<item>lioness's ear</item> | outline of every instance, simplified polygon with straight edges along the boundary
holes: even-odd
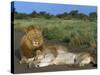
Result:
[[[41,53],[40,49],[39,51],[38,49],[36,52],[37,55],[40,55]]]

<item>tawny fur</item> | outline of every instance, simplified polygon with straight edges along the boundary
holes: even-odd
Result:
[[[27,63],[26,61],[29,59],[33,58],[35,54],[35,50],[40,49],[42,48],[43,42],[43,38],[41,29],[38,28],[33,26],[29,26],[25,31],[26,32],[24,36],[23,34],[23,36],[20,43],[21,51],[21,60],[23,60],[19,62],[24,63],[22,62]]]
[[[40,67],[44,67],[49,65],[53,65],[56,64],[57,63],[56,60],[58,59],[55,59],[61,57],[58,55],[62,55],[61,58],[62,56],[62,61],[61,59],[60,62],[61,62],[65,61],[63,59],[65,57],[64,55],[66,51],[67,53],[67,48],[63,47],[65,46],[58,45],[54,45],[52,46],[48,46],[44,47],[44,50],[43,51],[39,50],[38,49],[34,62],[33,60],[33,64],[37,67],[39,66]],[[59,62],[59,58],[58,60]],[[54,62],[55,60],[55,63]]]
[[[79,64],[79,66],[84,66],[91,63],[96,64],[96,63],[93,56],[92,57],[91,53],[85,52],[80,52],[82,53],[77,53],[76,60],[76,64]]]
[[[51,65],[62,65],[66,64],[67,65],[71,65],[84,66],[91,63],[92,61],[94,65],[95,63],[95,61],[91,54],[86,52],[74,53],[68,51],[63,49],[64,48],[60,48],[58,45],[57,52],[57,56],[55,57],[53,56],[55,55],[49,52],[44,50],[46,52],[41,52],[40,50],[38,55],[37,53],[37,56],[33,62],[33,63],[35,66],[36,67],[43,67]],[[51,49],[46,49],[49,50]]]

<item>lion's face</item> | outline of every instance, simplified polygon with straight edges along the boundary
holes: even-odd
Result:
[[[42,44],[43,46],[43,38],[42,31],[41,30],[37,28],[32,28],[34,29],[31,29],[26,33],[28,38],[32,44],[33,48],[36,48],[41,46]]]

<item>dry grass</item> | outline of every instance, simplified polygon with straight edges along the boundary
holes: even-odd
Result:
[[[26,20],[25,19],[19,20],[15,20],[14,22],[14,26],[16,30],[21,30],[25,27],[29,26],[30,25],[38,26],[42,28],[43,29],[44,37],[50,40],[54,39],[57,40],[62,41],[74,46],[78,46],[82,48],[91,47],[96,48],[97,34],[96,29],[97,31],[97,27],[95,26],[97,26],[96,22],[92,22],[79,20],[64,20],[55,18],[51,19],[47,20],[49,19],[35,18],[34,19],[30,19]]]

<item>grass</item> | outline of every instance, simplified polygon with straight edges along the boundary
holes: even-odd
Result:
[[[96,48],[97,34],[96,29],[97,31],[96,27],[97,29],[96,25],[97,26],[96,22],[85,21],[81,20],[64,20],[56,18],[50,19],[36,18],[32,18],[34,19],[30,19],[24,20],[26,19],[20,19],[22,20],[15,19],[14,24],[14,28],[17,30],[21,30],[25,27],[29,26],[30,25],[38,26],[42,28],[43,29],[43,33],[44,37],[50,40],[57,40],[62,41],[74,46],[78,46],[83,48],[90,47]]]

